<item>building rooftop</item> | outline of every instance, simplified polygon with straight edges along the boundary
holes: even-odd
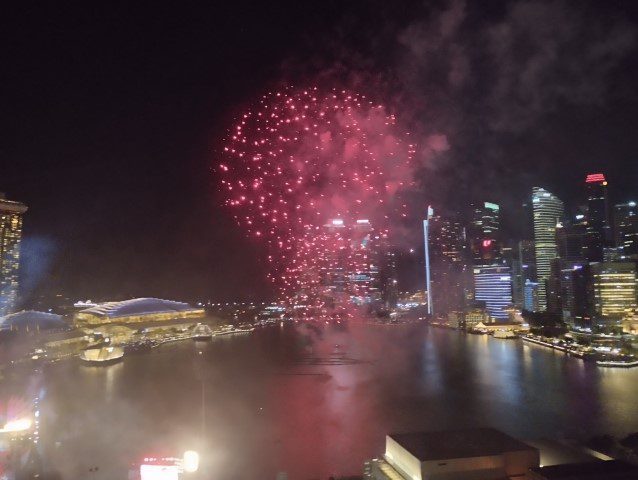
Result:
[[[27,206],[23,203],[6,199],[5,195],[2,193],[0,193],[0,211],[15,213],[23,213],[27,211]]]
[[[388,435],[410,453],[422,462],[426,461],[459,458],[466,458],[495,455],[501,454],[508,451],[535,450],[534,448],[510,436],[492,428],[479,428],[451,431],[426,432],[395,434]]]
[[[111,318],[124,317],[138,315],[161,313],[180,312],[194,310],[195,308],[186,303],[160,299],[154,298],[137,298],[123,301],[103,303],[87,309],[81,310],[81,313]]]

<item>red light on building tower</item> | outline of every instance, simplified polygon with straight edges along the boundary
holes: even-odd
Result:
[[[588,174],[586,178],[586,183],[606,183],[606,180],[604,174],[600,173],[595,173],[597,174]]]

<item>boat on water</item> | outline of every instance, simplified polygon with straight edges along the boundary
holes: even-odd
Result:
[[[236,327],[232,325],[227,325],[222,327],[219,331],[215,332],[215,336],[229,335],[234,334],[249,333],[255,330],[255,327],[246,328],[242,328]]]
[[[201,324],[197,324],[193,330],[192,338],[197,341],[201,341],[212,340],[213,332],[209,325],[199,323]]]
[[[124,355],[124,348],[113,346],[103,347],[89,348],[82,351],[80,355],[80,359],[87,364],[96,365],[108,365],[120,361]]]

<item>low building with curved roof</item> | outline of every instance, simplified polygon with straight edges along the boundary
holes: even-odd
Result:
[[[4,317],[0,317],[0,329],[6,329],[22,331],[30,331],[54,329],[61,329],[67,327],[66,323],[62,318],[62,316],[50,313],[30,310],[22,311],[7,315]]]
[[[191,318],[200,318],[205,316],[205,310],[201,308],[195,308],[186,303],[154,298],[138,298],[123,301],[103,303],[80,311],[75,314],[75,324],[80,325],[101,325],[111,323],[129,323],[163,321]]]

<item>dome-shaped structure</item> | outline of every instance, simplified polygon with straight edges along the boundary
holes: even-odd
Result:
[[[67,326],[62,317],[62,316],[50,313],[29,310],[15,313],[0,318],[0,329],[29,330],[31,331],[36,330],[63,328]]]
[[[154,298],[138,298],[117,302],[108,302],[79,311],[75,317],[77,323],[91,325],[116,322],[121,323],[166,320],[204,316],[204,310],[195,308],[186,303]]]

